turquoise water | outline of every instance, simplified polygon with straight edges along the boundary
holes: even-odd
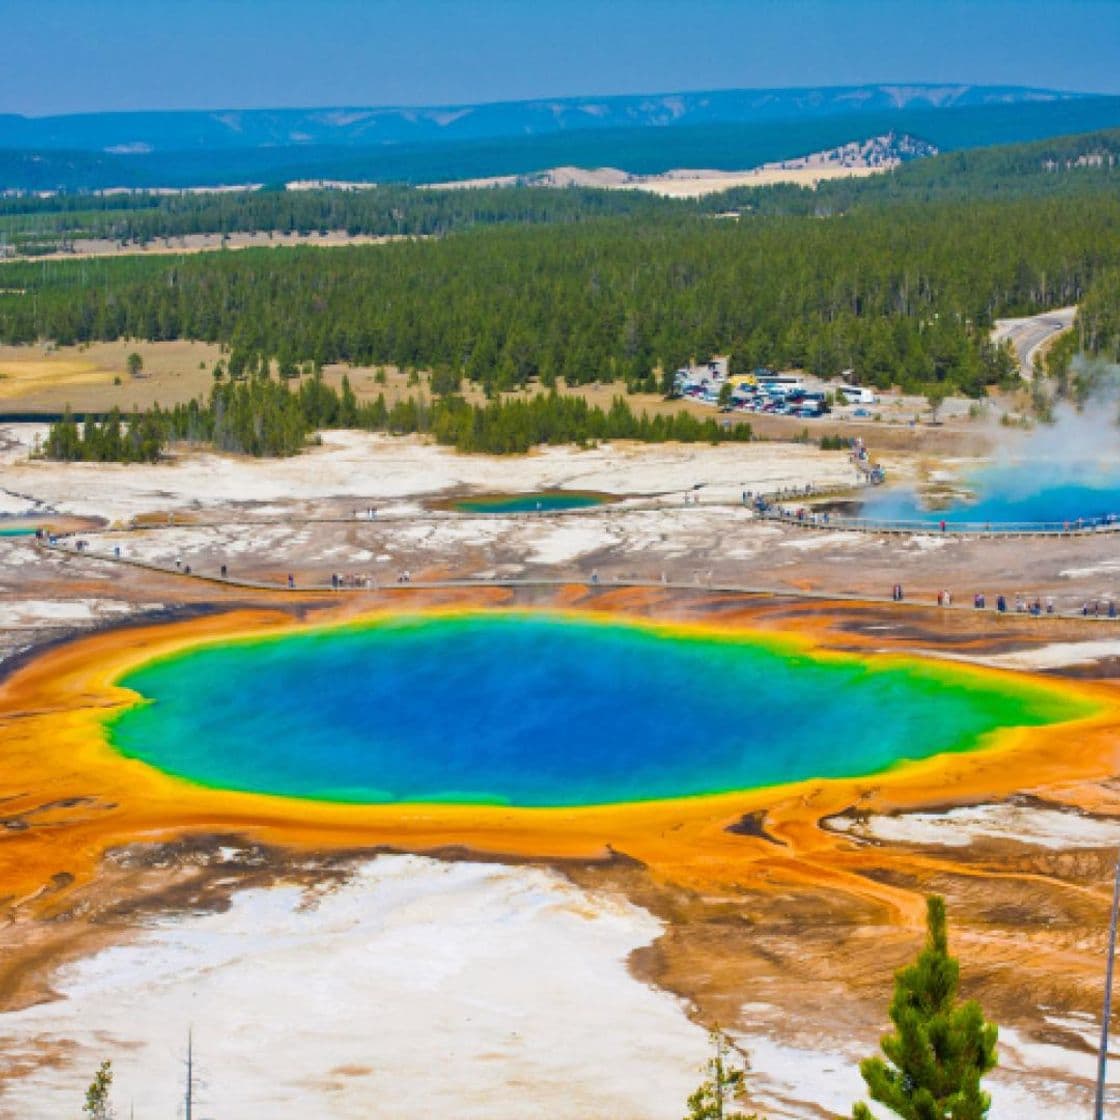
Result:
[[[623,623],[597,623],[550,615],[467,614],[316,631],[197,649],[143,667],[120,682],[148,698],[110,723],[111,742],[124,754],[209,786],[322,799],[363,802],[462,801],[542,806],[638,801],[762,786],[805,778],[867,774],[905,760],[969,748],[993,728],[1065,719],[1081,711],[1052,693],[997,682],[947,666],[895,661],[868,662],[851,657],[820,659],[760,640],[685,635]]]
[[[529,512],[551,512],[594,507],[604,503],[605,497],[583,493],[570,493],[553,491],[535,493],[503,495],[488,495],[454,502],[454,508],[461,512],[492,514],[503,514]]]
[[[886,488],[871,492],[861,504],[859,517],[887,520],[910,520],[935,523],[943,519],[948,523],[1072,523],[1079,520],[1098,522],[1120,514],[1120,465],[1109,471],[1095,464],[1057,466],[1040,462],[993,467],[969,475],[962,482],[976,494],[973,500],[958,499],[944,509],[926,509],[919,491],[912,488]]]
[[[17,537],[34,535],[35,531],[35,527],[8,527],[6,528],[0,527],[0,537]]]

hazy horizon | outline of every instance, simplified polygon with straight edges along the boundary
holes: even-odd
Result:
[[[172,108],[157,106],[129,109],[87,109],[70,112],[37,114],[25,113],[11,114],[35,120],[56,117],[144,114],[149,113],[214,113],[367,111],[421,111],[495,106],[509,104],[563,102],[590,100],[610,101],[639,97],[653,98],[710,93],[717,94],[741,92],[791,92],[801,90],[838,90],[870,87],[919,89],[924,88],[938,89],[955,87],[1012,89],[1051,94],[1066,97],[1107,97],[1120,95],[1077,89],[997,83],[961,83],[897,79],[832,85],[742,86],[720,87],[705,86],[639,90],[632,93],[543,94],[525,98],[498,98],[481,101],[384,103],[354,102],[255,106],[228,104],[211,106],[189,105]]]
[[[1109,0],[1070,0],[1059,7],[1041,0],[697,0],[685,11],[667,0],[568,0],[562,5],[493,0],[468,6],[446,0],[319,0],[311,14],[296,0],[197,0],[189,6],[137,0],[102,0],[93,23],[84,0],[15,0],[4,14],[7,54],[0,76],[0,112],[33,117],[109,112],[428,107],[719,90],[896,85],[1011,86],[1101,95],[1120,94],[1120,72],[1114,61],[1120,39],[1120,5]]]

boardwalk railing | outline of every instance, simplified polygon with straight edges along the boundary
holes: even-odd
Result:
[[[597,590],[633,588],[743,595],[780,600],[812,600],[830,602],[889,603],[896,608],[931,609],[934,604],[918,597],[901,600],[873,593],[836,590],[815,590],[779,585],[713,579],[712,573],[695,572],[692,579],[669,578],[667,573],[647,577],[635,572],[604,576],[574,571],[538,576],[505,576],[492,573],[467,574],[434,579],[386,578],[341,579],[337,582],[320,582],[302,577],[295,584],[188,566],[91,549],[75,534],[68,538],[32,539],[33,546],[42,552],[63,553],[82,560],[135,568],[206,584],[285,594],[377,592],[454,589],[486,587],[519,588],[581,586]],[[1118,621],[1107,600],[1087,602],[1081,609],[1049,609],[1041,613],[1023,608],[1005,612],[994,606],[981,605],[963,600],[937,604],[937,610],[982,611],[1004,620],[1031,620],[1079,617],[1091,621]],[[28,629],[44,628],[41,622]],[[6,630],[24,627],[0,627]]]
[[[1070,536],[1106,532],[1120,532],[1120,520],[1116,517],[1082,518],[1058,522],[1025,521],[1021,522],[961,522],[945,520],[944,526],[937,520],[863,518],[819,513],[808,507],[797,509],[772,507],[755,513],[761,518],[810,529],[906,535],[1007,536]]]

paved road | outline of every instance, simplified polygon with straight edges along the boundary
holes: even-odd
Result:
[[[996,319],[991,338],[995,342],[1011,341],[1020,365],[1021,376],[1027,380],[1032,380],[1034,358],[1040,347],[1054,335],[1070,327],[1076,314],[1076,307],[1067,307],[1050,311],[1033,317],[1002,319]]]

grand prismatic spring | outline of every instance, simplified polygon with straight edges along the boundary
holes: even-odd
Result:
[[[1090,682],[1055,681],[910,654],[822,627],[818,611],[809,630],[763,604],[728,600],[729,613],[678,622],[637,616],[632,594],[608,593],[599,609],[515,605],[498,593],[462,592],[404,613],[391,607],[310,627],[275,609],[247,610],[105,633],[49,651],[9,677],[3,693],[3,765],[22,779],[5,806],[9,819],[28,822],[0,852],[0,873],[28,892],[62,867],[81,882],[95,876],[102,854],[143,837],[235,834],[296,848],[476,853],[525,859],[599,861],[625,854],[658,880],[704,888],[754,882],[833,882],[907,919],[921,914],[919,897],[861,874],[879,855],[823,828],[820,821],[853,805],[887,807],[1005,796],[1025,786],[1111,772],[1116,708],[1111,693]],[[752,843],[736,823],[760,812],[775,843]]]
[[[110,742],[123,754],[207,787],[343,802],[466,802],[538,807],[579,806],[676,798],[878,772],[900,762],[974,748],[999,729],[1058,722],[1086,714],[1087,705],[1033,685],[999,681],[929,662],[816,654],[775,638],[519,612],[406,617],[186,649],[128,672],[119,683],[145,698],[110,721]]]

